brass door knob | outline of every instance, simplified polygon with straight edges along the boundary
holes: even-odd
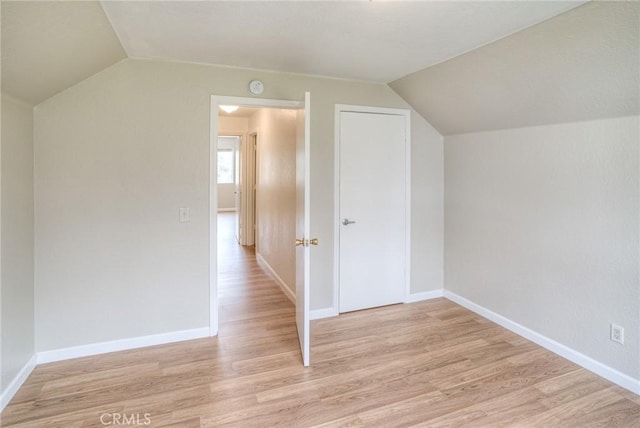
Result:
[[[311,239],[309,242],[311,245],[318,245],[318,239],[316,238]]]
[[[303,239],[296,239],[295,241],[295,245],[297,246],[301,245],[305,245],[305,240]]]

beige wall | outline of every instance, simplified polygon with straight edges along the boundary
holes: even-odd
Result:
[[[257,201],[256,210],[257,232],[257,251],[284,282],[287,287],[295,294],[295,247],[291,244],[295,242],[296,210],[296,110],[268,109],[264,108],[258,111],[251,119],[249,124],[250,132],[257,131]]]
[[[36,206],[36,342],[38,351],[125,338],[208,326],[209,254],[208,172],[210,95],[247,96],[247,82],[258,77],[265,82],[265,98],[301,100],[305,91],[311,91],[311,229],[321,244],[311,250],[311,310],[331,307],[333,300],[333,188],[334,108],[336,103],[409,108],[387,85],[168,62],[125,60],[38,105],[35,110]],[[417,292],[442,288],[442,137],[415,113],[412,117],[413,181],[412,291]],[[178,207],[191,207],[191,223],[178,223]]]
[[[440,178],[444,176],[444,154],[441,135],[427,122],[419,115],[412,111],[411,116],[411,271],[411,293],[417,293],[440,289],[444,286],[444,275],[443,271],[444,259],[444,185]]]
[[[218,116],[218,127],[220,135],[229,134],[234,135],[248,132],[249,128],[249,118],[247,117]]]
[[[34,355],[34,220],[33,113],[31,106],[2,94],[1,176],[1,226],[2,230],[1,241],[1,324],[2,328],[1,359],[1,385],[3,394],[7,386]]]
[[[638,319],[640,297],[639,274],[639,120],[637,116],[612,119],[457,135],[445,138],[445,212],[446,216],[445,245],[445,288],[467,299],[632,377],[640,380],[639,328]],[[624,347],[609,340],[610,322],[625,327]]]

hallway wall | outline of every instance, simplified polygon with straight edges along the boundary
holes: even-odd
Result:
[[[263,108],[252,116],[249,123],[250,133],[258,129],[257,158],[257,203],[256,208],[257,240],[256,251],[271,267],[294,295],[295,293],[295,247],[291,244],[295,241],[296,203],[295,183],[296,177],[296,110],[273,109]]]

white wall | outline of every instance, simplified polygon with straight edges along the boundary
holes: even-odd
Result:
[[[625,117],[612,119],[457,135],[445,138],[445,288],[467,299],[636,379],[640,379],[639,329],[640,297],[639,272],[639,117]],[[625,327],[625,345],[621,346],[609,340],[609,327],[612,322]]]
[[[321,244],[312,250],[311,309],[329,308],[333,301],[333,163],[334,107],[336,103],[409,108],[387,85],[189,64],[134,60],[125,60],[38,105],[35,110],[36,226],[36,339],[38,351],[208,326],[208,223],[208,170],[210,95],[248,96],[247,83],[257,77],[265,82],[265,98],[301,100],[306,90],[312,93],[311,118],[311,229]],[[414,171],[412,216],[414,220],[412,290],[416,292],[442,288],[442,137],[414,113],[412,142]],[[191,223],[178,223],[178,207],[191,207]]]
[[[257,251],[283,281],[295,296],[295,247],[296,213],[296,110],[271,109],[263,108],[252,116],[249,124],[250,132],[257,131],[257,199],[256,209],[257,231]]]
[[[1,357],[1,386],[3,395],[10,383],[34,355],[34,226],[33,107],[22,102],[2,94],[1,176],[1,226],[2,230],[1,243],[1,324],[2,328]]]

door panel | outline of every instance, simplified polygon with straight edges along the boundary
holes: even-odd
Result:
[[[406,223],[406,117],[397,115],[350,112],[340,112],[339,147],[339,212],[340,216],[339,235],[339,311],[344,312],[403,302],[405,293]],[[355,222],[347,225],[342,224],[345,219]]]
[[[309,190],[310,180],[309,176],[310,162],[310,95],[307,91],[305,95],[305,108],[297,111],[296,126],[296,237],[304,241],[304,245],[297,245],[296,254],[296,323],[304,366],[309,366],[310,340],[309,336],[310,324],[309,304],[310,254],[310,246],[306,243],[310,236],[310,194]]]

